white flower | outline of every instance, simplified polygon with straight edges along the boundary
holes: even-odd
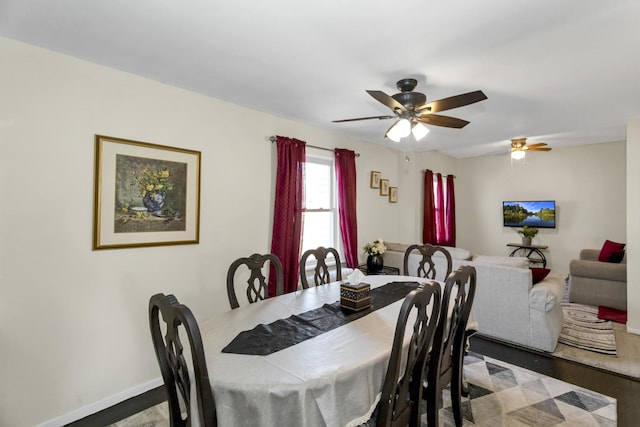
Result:
[[[367,242],[363,248],[364,252],[370,255],[374,255],[383,254],[386,250],[383,239],[379,238],[372,242],[368,243]]]

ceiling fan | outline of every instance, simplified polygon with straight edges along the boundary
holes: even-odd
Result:
[[[474,91],[434,101],[427,103],[427,97],[422,93],[413,91],[417,84],[417,79],[407,78],[398,81],[396,85],[401,92],[390,96],[381,91],[367,90],[369,95],[392,110],[394,115],[373,116],[339,120],[332,121],[336,123],[375,119],[381,120],[399,118],[386,132],[385,136],[396,142],[412,133],[417,141],[421,139],[430,131],[424,124],[454,128],[462,128],[467,125],[468,121],[452,117],[434,114],[443,111],[464,106],[487,99],[486,95],[481,91]]]
[[[517,160],[524,158],[526,151],[551,151],[551,148],[547,147],[546,148],[547,144],[542,142],[528,145],[526,143],[526,138],[518,138],[514,139],[511,139],[511,158]]]

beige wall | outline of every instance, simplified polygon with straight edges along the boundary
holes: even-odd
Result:
[[[548,267],[560,273],[568,273],[569,261],[577,257],[581,248],[600,248],[605,239],[626,242],[626,196],[625,145],[622,141],[565,148],[554,148],[552,152],[527,154],[525,163],[511,161],[508,154],[465,159],[460,159],[457,165],[456,196],[458,233],[458,245],[474,252],[496,255],[509,254],[507,243],[520,241],[520,237],[513,228],[503,227],[501,209],[503,200],[555,200],[557,212],[557,229],[541,229],[533,244],[550,246],[546,252]]]
[[[640,170],[638,166],[640,162],[640,118],[636,118],[628,123],[627,134],[627,237],[627,247],[628,257],[631,262],[628,263],[627,272],[628,319],[627,330],[640,335],[640,265],[636,262],[640,249],[640,225],[638,221],[640,209]]]

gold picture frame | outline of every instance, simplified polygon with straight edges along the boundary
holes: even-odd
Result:
[[[370,182],[370,188],[372,188],[376,189],[380,188],[380,183],[381,173],[378,171],[371,171]]]
[[[389,180],[387,179],[380,179],[380,195],[384,196],[388,196],[389,194]]]
[[[201,153],[197,151],[100,135],[95,135],[94,210],[93,233],[93,250],[199,243],[200,179]]]
[[[389,187],[389,202],[392,203],[397,203],[398,192],[398,188],[396,187]]]

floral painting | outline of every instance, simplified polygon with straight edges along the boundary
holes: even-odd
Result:
[[[198,243],[199,235],[200,153],[196,151],[118,138],[96,135],[96,164],[94,195],[94,249]]]
[[[185,230],[184,215],[186,208],[186,164],[182,163],[122,155],[116,155],[116,193],[114,227],[115,233]]]

